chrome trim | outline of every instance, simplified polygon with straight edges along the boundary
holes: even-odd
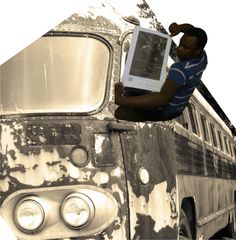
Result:
[[[31,195],[33,196],[27,196],[19,200],[16,204],[13,211],[14,221],[18,228],[22,230],[23,232],[28,233],[36,233],[42,231],[43,229],[46,225],[48,221],[48,209],[47,205],[40,197]],[[17,209],[20,205],[22,203],[29,200],[33,201],[38,204],[41,209],[43,210],[44,216],[43,221],[39,227],[37,229],[33,230],[28,230],[24,228],[17,222],[16,213]]]
[[[63,201],[61,205],[60,212],[61,212],[61,216],[66,225],[73,229],[79,229],[84,227],[91,223],[93,221],[95,213],[95,208],[92,200],[86,195],[78,192],[74,192],[74,193],[69,194]],[[63,216],[63,214],[66,214],[63,212],[63,208],[66,203],[67,200],[74,197],[82,199],[88,206],[89,208],[89,217],[88,221],[81,225],[82,226],[75,227],[71,225],[67,222]]]

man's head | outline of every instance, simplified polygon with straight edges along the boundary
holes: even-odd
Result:
[[[177,56],[181,59],[185,59],[196,58],[200,56],[207,42],[207,35],[203,29],[199,28],[192,27],[192,28],[185,30],[182,31],[184,34],[182,38],[180,39],[180,43],[176,50],[177,54]]]
[[[203,29],[195,27],[192,28],[191,28],[187,30],[182,31],[182,32],[191,36],[195,36],[197,39],[197,43],[198,47],[202,48],[203,50],[207,42],[207,35],[206,33]]]

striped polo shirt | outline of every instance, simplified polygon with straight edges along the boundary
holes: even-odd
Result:
[[[180,87],[171,101],[163,110],[167,113],[181,113],[187,105],[188,101],[192,94],[194,90],[200,82],[201,76],[207,65],[207,56],[205,51],[203,51],[203,52],[200,59],[196,59],[184,60],[174,63],[171,67],[168,74],[167,79],[175,81]]]

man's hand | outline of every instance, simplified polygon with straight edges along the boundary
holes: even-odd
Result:
[[[115,84],[115,104],[119,105],[120,101],[121,96],[122,98],[123,88],[123,83],[121,82],[119,82]]]
[[[185,33],[183,32],[187,30],[188,30],[194,27],[193,25],[186,23],[182,24],[178,24],[174,22],[175,23],[171,23],[169,27],[170,36],[175,36],[181,32]]]
[[[179,32],[180,34],[180,29],[178,24],[174,22],[175,23],[171,23],[169,27],[170,36],[176,36]]]

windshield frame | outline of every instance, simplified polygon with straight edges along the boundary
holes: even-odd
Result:
[[[61,112],[63,111],[49,112],[51,111],[45,112],[33,112],[25,113],[27,112],[21,113],[8,113],[0,112],[0,119],[5,118],[18,117],[22,117],[43,116],[64,116],[62,115],[71,116],[84,116],[93,115],[101,111],[108,102],[109,100],[108,96],[109,96],[110,89],[111,83],[112,69],[113,49],[110,43],[105,38],[104,34],[98,34],[87,32],[74,32],[54,31],[50,31],[47,33],[40,37],[42,38],[45,37],[75,37],[92,38],[97,40],[103,43],[107,47],[109,52],[109,56],[107,72],[105,86],[105,90],[103,99],[99,107],[96,109],[90,111],[84,112],[72,112],[68,111]],[[26,48],[28,47],[27,45]]]

